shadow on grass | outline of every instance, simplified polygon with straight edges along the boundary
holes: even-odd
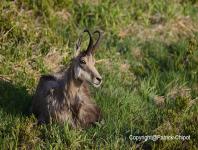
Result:
[[[0,79],[0,109],[7,113],[15,116],[16,115],[29,115],[30,113],[29,109],[30,107],[32,97],[29,95],[25,87],[19,85],[15,85],[8,81],[7,81]]]

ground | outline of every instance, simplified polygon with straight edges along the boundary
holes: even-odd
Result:
[[[198,30],[198,1],[194,0],[149,0],[129,1],[95,0],[89,1],[73,0],[42,0],[38,1],[26,0],[19,0],[11,1],[1,0],[0,5],[0,118],[0,149],[125,149],[198,149],[198,142]],[[35,126],[36,118],[28,112],[35,89],[40,75],[56,71],[67,66],[74,53],[74,47],[78,36],[85,27],[92,31],[99,29],[103,31],[103,39],[96,53],[97,67],[104,80],[102,85],[99,89],[91,88],[92,95],[97,103],[102,109],[104,120],[95,127],[83,130],[70,129],[66,123],[64,126],[56,124]],[[140,141],[130,140],[131,135],[190,135],[190,140],[174,140]],[[85,48],[89,38],[85,35],[83,45]]]

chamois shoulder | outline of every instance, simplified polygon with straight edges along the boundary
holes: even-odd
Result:
[[[44,82],[53,81],[57,81],[63,79],[64,73],[65,72],[58,72],[58,73],[43,75],[41,75],[40,80],[40,81]]]
[[[42,92],[47,93],[49,93],[47,92],[51,89],[55,89],[59,88],[60,84],[59,82],[59,78],[53,75],[42,75],[40,78],[39,83],[37,87],[37,92],[40,93],[44,93]]]
[[[55,76],[53,75],[41,75],[40,80],[43,81],[56,81],[57,80]]]

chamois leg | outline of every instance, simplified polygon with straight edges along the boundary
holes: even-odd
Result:
[[[40,115],[38,116],[37,125],[47,124],[46,123],[46,122],[43,116],[44,115]]]
[[[87,127],[94,124],[96,122],[100,121],[101,119],[101,112],[99,108],[100,107],[95,106],[97,105],[89,104],[85,104],[83,105],[82,105],[79,111],[78,118],[81,126],[83,127]]]
[[[37,124],[40,125],[44,124],[51,123],[51,120],[49,114],[45,113],[42,113],[38,115],[37,120]]]

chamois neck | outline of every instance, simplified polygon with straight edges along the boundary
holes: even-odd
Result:
[[[78,80],[80,79],[75,79],[74,70],[73,66],[71,65],[66,72],[65,77],[66,80],[65,83],[64,87],[67,92],[69,97],[72,98],[70,97],[75,97],[76,95],[76,94],[80,88],[83,82],[84,81]]]

